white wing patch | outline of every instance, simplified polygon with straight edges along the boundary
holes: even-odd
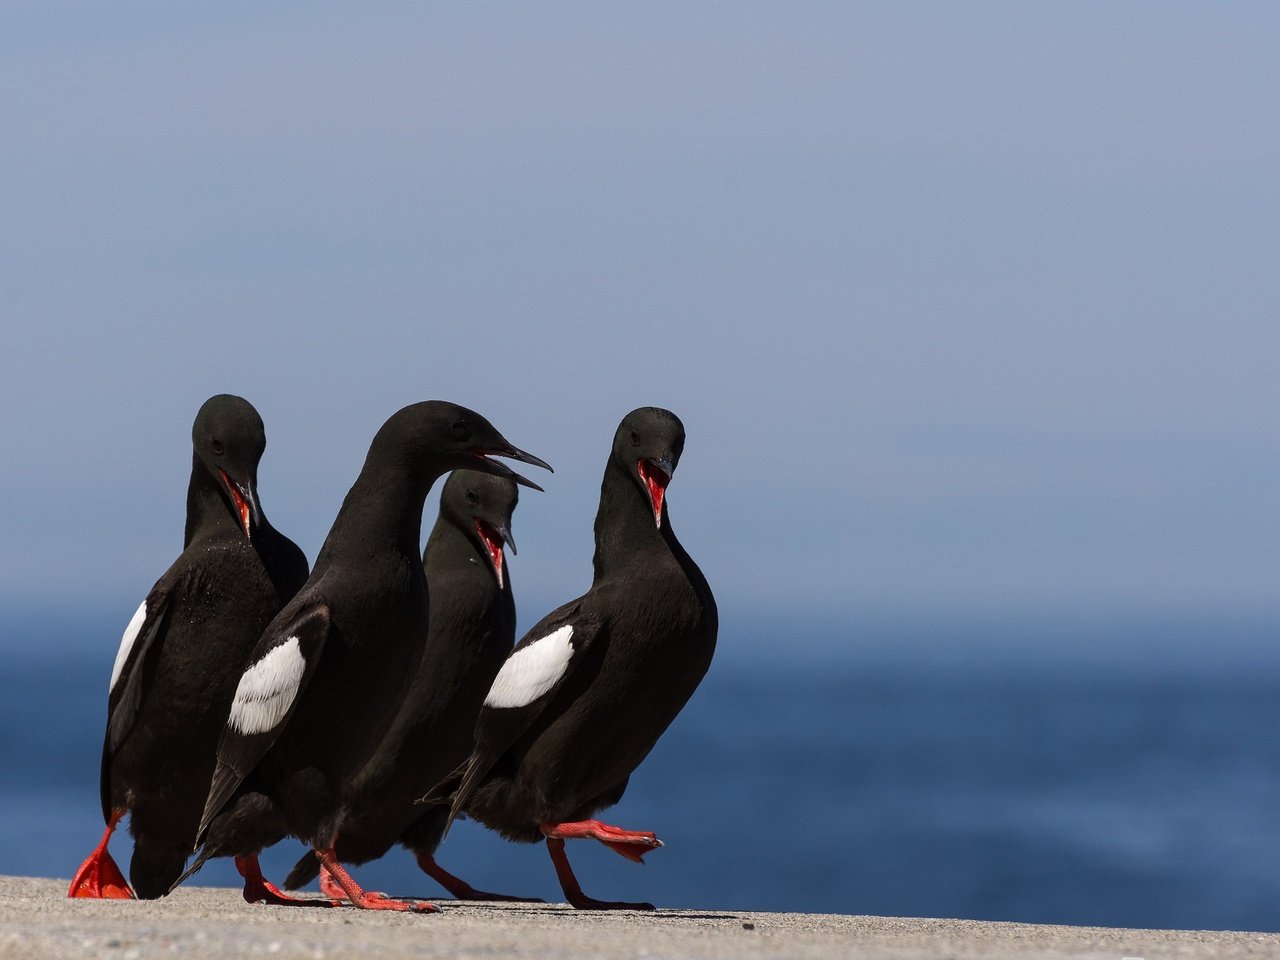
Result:
[[[125,629],[112,670],[109,686],[109,693],[114,689],[134,644],[145,622],[147,613],[145,599],[140,605]]]
[[[525,706],[549,691],[563,675],[572,656],[573,648],[570,642],[573,634],[573,625],[565,625],[512,654],[503,664],[484,702],[485,707],[510,708]]]
[[[296,697],[305,668],[305,660],[300,650],[299,639],[294,635],[269,652],[244,672],[239,682],[228,720],[228,726],[243,734],[250,735],[270,731],[284,718]]]

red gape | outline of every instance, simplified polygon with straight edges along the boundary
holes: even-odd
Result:
[[[642,460],[637,463],[637,469],[646,486],[653,512],[656,526],[661,527],[662,510],[666,487],[670,481],[670,477],[663,473],[661,469],[650,465],[647,461]]]
[[[564,847],[564,839],[595,839],[633,862],[642,863],[644,854],[663,845],[653,832],[629,831],[594,820],[565,823],[543,823],[541,827],[559,881],[569,903],[577,909],[607,910],[612,909],[655,910],[654,905],[647,903],[600,901],[585,895],[572,871]]]
[[[107,849],[110,838],[126,811],[114,809],[99,844],[77,871],[71,882],[68,892],[68,898],[132,899],[137,898]]]
[[[249,505],[235,483],[224,470],[219,469],[219,473],[228,491],[234,502],[241,525],[247,538],[251,535],[250,516],[250,509]]]
[[[474,526],[485,547],[500,590],[504,586],[503,565],[504,561],[503,542],[495,530],[483,520],[476,518],[474,522]]]
[[[352,905],[364,909],[423,912],[438,912],[438,907],[430,903],[391,899],[382,894],[364,891],[356,882],[337,859],[333,848],[315,850],[322,867],[322,872],[327,871],[335,882],[339,885]]]
[[[235,856],[235,864],[238,871],[244,879],[243,898],[247,903],[256,903],[260,902],[272,905],[322,907],[334,907],[339,905],[333,901],[293,897],[284,893],[268,881],[263,876],[256,854]]]

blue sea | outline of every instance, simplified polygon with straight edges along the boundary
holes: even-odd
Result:
[[[998,638],[904,626],[870,632],[758,622],[723,629],[716,664],[693,700],[632,780],[628,794],[604,819],[629,828],[655,830],[667,845],[637,867],[592,842],[572,842],[570,852],[586,892],[604,899],[650,900],[663,907],[855,913],[1143,927],[1280,930],[1280,667],[1266,626],[1252,630],[1124,624],[1046,639],[1043,631],[1008,629]],[[68,877],[101,835],[97,783],[106,683],[120,625],[81,621],[6,627],[7,668],[0,678],[0,873]],[[510,844],[466,822],[441,847],[438,861],[480,888],[562,900],[543,847]],[[355,874],[371,888],[426,898],[442,894],[399,849]],[[303,849],[290,840],[263,857],[267,874],[279,879]],[[216,861],[192,882],[236,884],[231,865]],[[129,839],[121,832],[112,845],[118,861],[128,864]],[[806,632],[827,638],[817,651],[805,651]]]

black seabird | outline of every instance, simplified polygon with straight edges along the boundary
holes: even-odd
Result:
[[[510,528],[519,487],[509,480],[468,471],[454,471],[443,486],[438,518],[427,541],[424,560],[430,603],[429,632],[419,669],[390,730],[364,768],[344,790],[345,818],[334,849],[344,865],[362,864],[381,857],[398,842],[414,853],[421,868],[460,900],[515,899],[480,891],[441,868],[434,858],[448,811],[443,805],[424,807],[415,801],[469,757],[474,745],[473,734],[481,704],[515,640],[516,614],[511,582],[505,564],[504,543],[516,551]],[[321,874],[322,889],[331,897],[344,897],[341,888],[322,872],[314,853],[308,851],[289,874],[284,887],[295,890]]]
[[[125,630],[111,676],[101,770],[101,800],[106,829],[101,842],[74,877],[68,896],[122,898],[134,896],[107,850],[108,839],[125,812],[131,812],[130,831],[136,841],[129,871],[137,897],[152,898],[165,894],[181,873],[194,842],[221,731],[245,662],[266,625],[305,582],[309,570],[302,550],[268,523],[257,500],[257,467],[265,446],[264,426],[255,408],[241,397],[220,394],[202,404],[192,429],[193,454],[183,552],[152,589]]]
[[[685,434],[680,420],[670,411],[649,407],[628,413],[616,432],[604,476],[595,527],[594,580],[588,593],[552,612],[528,632],[506,660],[485,699],[476,730],[476,748],[467,762],[422,799],[450,803],[449,821],[463,813],[518,843],[545,839],[567,901],[579,909],[652,909],[652,905],[596,901],[582,893],[564,852],[565,838],[592,838],[635,862],[661,843],[653,833],[622,830],[588,818],[619,801],[631,775],[692,694],[711,663],[717,632],[717,610],[709,585],[671,530],[664,493],[683,449]]]
[[[453,404],[431,401],[407,406],[389,418],[375,436],[361,472],[345,500],[306,584],[265,630],[241,675],[218,749],[218,760],[199,828],[200,853],[182,879],[191,876],[210,856],[246,856],[290,833],[309,845],[355,906],[376,909],[435,909],[364,892],[340,864],[333,848],[343,822],[343,787],[364,765],[386,733],[415,674],[428,626],[427,586],[419,551],[421,520],[426,495],[437,478],[452,469],[478,470],[541,489],[487,455],[505,456],[550,469],[541,460],[514,447],[482,416]],[[330,903],[281,899],[275,902]]]

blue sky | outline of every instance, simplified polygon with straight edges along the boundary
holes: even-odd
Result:
[[[1264,4],[594,4],[234,3],[10,2],[0,8],[0,319],[0,482],[8,506],[0,553],[0,601],[11,610],[94,604],[123,622],[180,547],[191,417],[210,393],[238,392],[259,407],[269,431],[261,488],[268,515],[313,557],[379,423],[402,404],[438,396],[470,405],[558,471],[517,513],[514,579],[525,622],[587,586],[598,476],[617,420],[637,404],[667,405],[685,420],[690,442],[669,496],[675,526],[732,615],[855,624],[866,615],[1139,610],[1165,615],[1275,611],[1280,572],[1278,349],[1280,9]]]

